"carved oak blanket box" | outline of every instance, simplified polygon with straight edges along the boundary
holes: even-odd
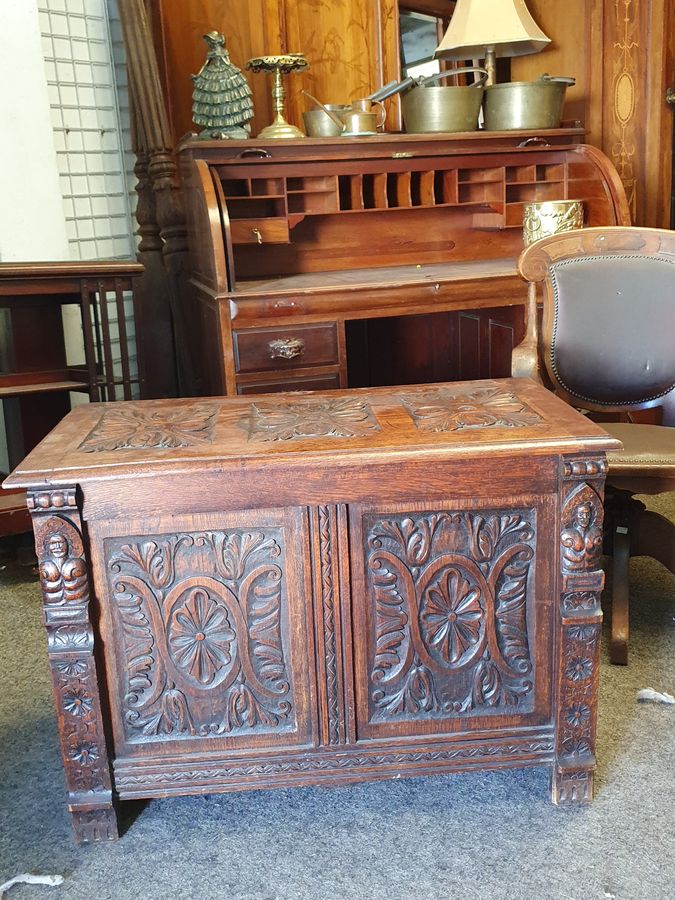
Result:
[[[27,488],[35,535],[62,752],[76,837],[84,841],[117,837],[113,800],[297,785],[342,783],[477,768],[544,764],[551,767],[553,801],[579,803],[592,797],[600,619],[600,554],[605,453],[619,442],[527,378],[432,386],[289,394],[282,397],[155,401],[82,405],[68,415],[6,481],[7,486]]]

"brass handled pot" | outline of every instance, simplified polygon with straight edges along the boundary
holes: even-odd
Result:
[[[309,137],[334,137],[342,135],[350,135],[373,134],[383,127],[386,117],[386,111],[379,101],[368,98],[354,100],[349,104],[324,104],[303,89],[305,95],[316,104],[316,108],[303,112],[303,118],[306,132]]]
[[[544,74],[535,82],[513,82],[497,84],[486,87],[484,105],[485,129],[490,131],[558,128],[560,124],[565,96],[567,87],[576,83],[573,77],[555,77]]]
[[[479,115],[487,72],[473,67],[435,74],[424,79],[402,97],[402,110],[405,129],[408,133],[451,133],[477,130]],[[440,79],[471,72],[480,72],[480,77],[474,84],[467,86],[441,86],[432,84]]]

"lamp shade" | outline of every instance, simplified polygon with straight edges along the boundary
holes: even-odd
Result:
[[[494,49],[495,56],[506,57],[530,54],[542,50],[550,41],[533,20],[523,0],[458,0],[448,28],[435,53],[436,57],[461,60],[486,57],[486,48]]]

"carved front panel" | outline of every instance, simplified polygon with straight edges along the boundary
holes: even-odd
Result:
[[[436,509],[421,511],[369,512],[360,519],[364,596],[356,600],[355,629],[362,659],[362,675],[357,678],[362,737],[393,733],[440,732],[489,727],[494,716],[509,715],[523,722],[548,706],[548,685],[543,663],[538,668],[535,640],[547,643],[550,632],[550,605],[534,601],[544,576],[537,573],[536,549],[541,539],[539,518],[548,519],[533,505],[487,509]]]
[[[250,512],[248,522],[210,523],[211,527],[170,531],[129,528],[128,534],[104,538],[102,560],[109,602],[109,620],[113,635],[118,724],[127,745],[175,740],[216,742],[221,737],[242,746],[299,742],[307,729],[307,659],[305,614],[299,603],[302,596],[297,514],[289,513],[289,525],[281,524],[278,512],[268,518]]]

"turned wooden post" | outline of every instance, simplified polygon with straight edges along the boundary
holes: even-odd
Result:
[[[146,243],[139,252],[148,271],[142,289],[146,312],[145,332],[147,340],[153,333],[156,321],[159,327],[161,344],[156,333],[153,342],[160,373],[155,376],[154,394],[172,395],[176,392],[166,372],[166,354],[170,351],[176,358],[178,390],[183,396],[197,393],[191,356],[191,306],[187,237],[182,194],[173,153],[171,131],[147,14],[143,0],[120,0],[119,9],[126,47],[134,146],[139,162],[136,171],[139,177],[139,224]],[[164,271],[160,271],[156,255],[159,250]]]

